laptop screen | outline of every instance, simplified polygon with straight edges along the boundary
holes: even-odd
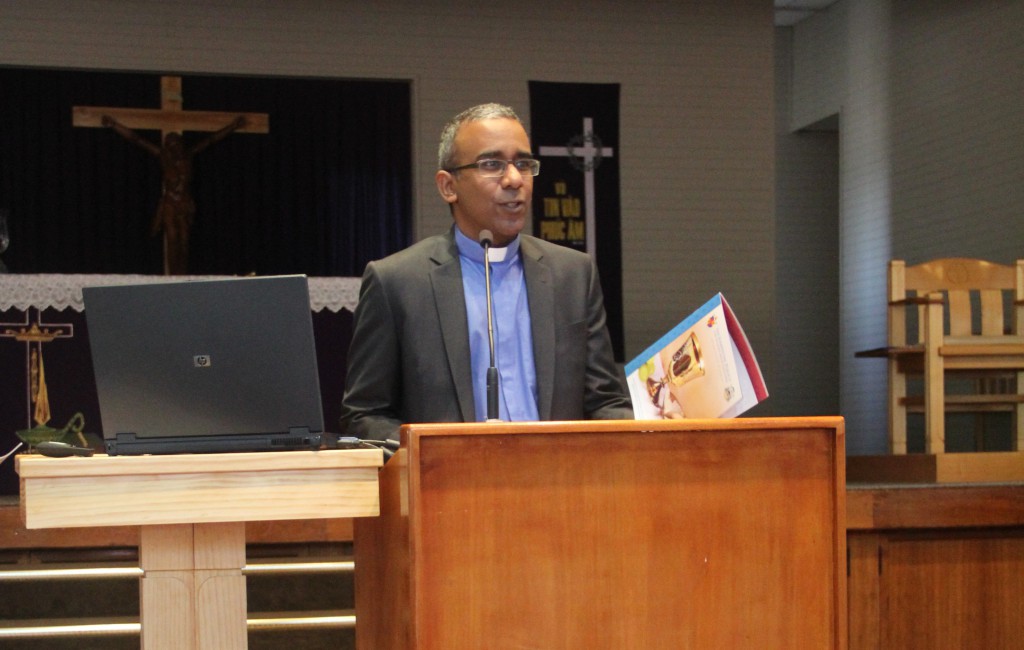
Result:
[[[324,428],[307,279],[298,275],[185,281],[83,288],[87,329],[95,376],[105,445],[109,454],[174,453],[319,448]]]

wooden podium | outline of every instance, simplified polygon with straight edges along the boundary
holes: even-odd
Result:
[[[416,425],[403,427],[402,447],[381,472],[381,517],[355,521],[357,647],[363,650],[414,649],[550,649],[819,648],[846,648],[846,590],[844,428],[841,418],[758,419],[504,424]]]
[[[372,516],[378,514],[378,469],[382,463],[382,452],[370,449],[253,453],[65,458],[19,455],[16,460],[20,480],[22,517],[27,529],[140,525],[142,647],[147,650],[230,650],[247,648],[247,612],[245,576],[245,522]]]

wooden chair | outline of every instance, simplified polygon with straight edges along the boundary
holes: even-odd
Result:
[[[892,260],[889,270],[888,349],[890,450],[895,454],[906,454],[907,412],[924,412],[925,452],[933,454],[945,452],[945,412],[972,412],[1011,411],[1014,449],[1024,450],[1024,325],[1024,259],[1012,266],[965,258],[944,258],[908,267],[903,260]],[[969,393],[947,392],[946,380],[954,375],[967,378],[975,390]],[[907,395],[907,376],[922,376],[923,395]],[[908,341],[908,312],[917,319],[916,340]],[[1012,302],[1012,314],[1006,314],[1003,305]]]

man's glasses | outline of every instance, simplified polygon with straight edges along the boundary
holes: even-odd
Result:
[[[473,168],[477,168],[482,178],[499,178],[505,175],[508,165],[512,165],[521,175],[538,176],[540,169],[540,161],[533,159],[522,158],[510,161],[495,159],[483,159],[467,164],[448,169],[447,171],[452,172]]]

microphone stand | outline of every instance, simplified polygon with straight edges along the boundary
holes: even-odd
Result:
[[[490,230],[485,229],[480,232],[479,239],[484,251],[484,261],[486,292],[487,322],[490,362],[486,375],[487,413],[487,422],[500,422],[499,411],[499,377],[496,365],[494,335],[493,330],[493,314],[489,250],[493,240],[493,236]]]

